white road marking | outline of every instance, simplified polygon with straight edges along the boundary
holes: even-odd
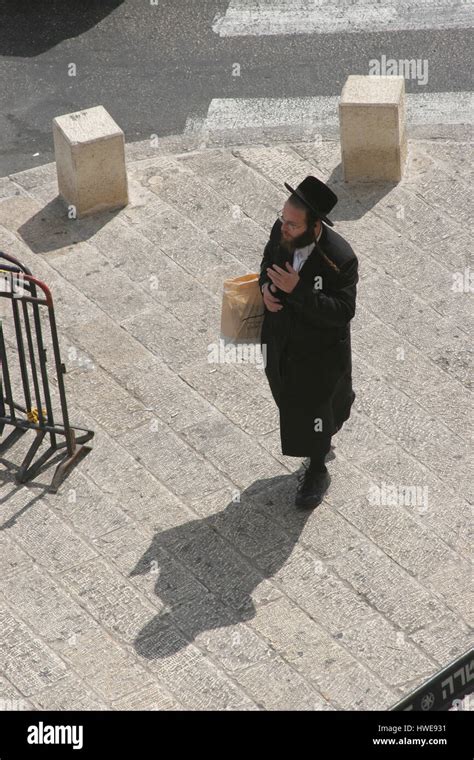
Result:
[[[473,4],[466,0],[336,0],[296,0],[231,0],[226,13],[215,17],[212,25],[213,31],[221,37],[271,35],[353,33],[410,30],[468,28],[474,24]]]
[[[209,134],[249,129],[269,129],[277,127],[301,127],[302,131],[328,127],[337,128],[339,123],[338,110],[339,96],[322,96],[318,97],[273,99],[269,98],[237,99],[228,98],[211,100],[206,119],[187,118],[185,134],[200,132]],[[466,91],[455,92],[406,94],[407,125],[446,124],[472,124],[474,116],[474,93]]]

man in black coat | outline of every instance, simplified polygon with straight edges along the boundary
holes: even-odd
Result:
[[[349,243],[332,229],[333,223],[326,217],[337,202],[337,197],[323,182],[309,175],[295,190],[285,183],[291,194],[273,227],[261,261],[259,282],[265,306],[261,337],[262,352],[266,351],[265,371],[273,397],[279,409],[282,453],[289,456],[309,457],[310,461],[298,486],[295,503],[299,507],[315,507],[321,502],[331,480],[324,460],[331,447],[331,438],[348,418],[353,401],[350,321],[355,315],[358,260]]]

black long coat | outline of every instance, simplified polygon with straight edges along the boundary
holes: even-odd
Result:
[[[286,293],[278,289],[274,295],[280,299],[283,308],[276,312],[265,311],[261,334],[261,349],[266,362],[265,371],[273,397],[279,409],[282,453],[291,456],[304,457],[311,456],[321,435],[320,428],[332,436],[348,418],[355,395],[352,386],[352,371],[350,321],[355,313],[358,260],[349,243],[331,228],[323,224],[323,230],[319,241],[299,271],[300,279],[292,293]],[[293,256],[279,245],[282,223],[278,220],[274,225],[265,248],[260,268],[260,288],[265,282],[272,283],[265,270],[274,263],[286,270],[285,261],[293,262]]]

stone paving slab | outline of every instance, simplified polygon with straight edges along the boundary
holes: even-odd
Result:
[[[127,146],[131,201],[127,209],[69,221],[58,198],[54,163],[0,179],[0,248],[18,257],[51,287],[55,301],[71,420],[81,427],[94,429],[93,450],[53,495],[46,492],[51,470],[22,488],[13,479],[28,442],[21,441],[4,457],[0,483],[0,709],[165,710],[385,710],[472,644],[472,500],[469,475],[470,335],[469,287],[453,290],[454,277],[470,272],[469,143],[449,140],[410,140],[406,176],[398,185],[343,183],[337,141],[255,144],[206,149],[167,140],[159,151],[144,145]],[[275,215],[287,197],[283,182],[298,183],[307,174],[317,174],[334,188],[340,199],[332,217],[359,257],[358,309],[352,324],[355,401],[351,417],[333,440],[335,457],[327,461],[333,481],[322,505],[312,513],[298,513],[293,504],[299,460],[281,454],[277,413],[261,365],[209,363],[208,346],[218,341],[223,279],[257,270]],[[15,389],[19,380],[10,315],[0,303]],[[370,496],[374,487],[396,489],[396,500],[377,504]],[[403,489],[416,489],[427,498],[410,501]],[[52,383],[53,404],[58,408],[58,388]]]

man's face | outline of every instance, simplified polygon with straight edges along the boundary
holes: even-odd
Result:
[[[282,223],[280,241],[281,246],[291,253],[297,248],[303,247],[315,241],[315,230],[308,228],[306,220],[306,212],[302,209],[297,208],[287,201],[284,206],[282,211],[284,222]]]

